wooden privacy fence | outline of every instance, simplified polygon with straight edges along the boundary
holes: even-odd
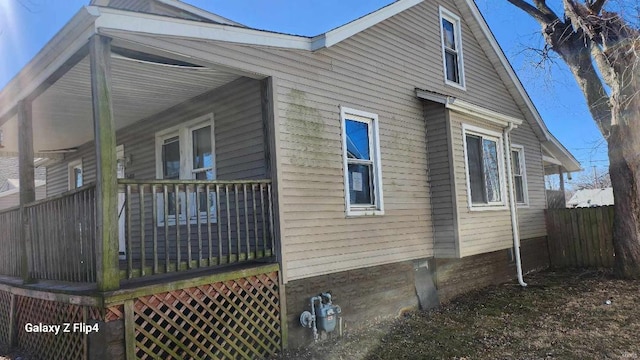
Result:
[[[564,209],[546,209],[546,219],[551,267],[555,268],[572,267],[611,268],[614,260],[614,254],[612,238],[613,206],[604,206],[600,207]]]

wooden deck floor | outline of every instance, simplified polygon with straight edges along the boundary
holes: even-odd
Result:
[[[171,271],[154,274],[149,273],[144,276],[140,276],[129,278],[125,277],[120,280],[121,290],[131,290],[139,287],[155,285],[165,283],[178,282],[201,277],[240,271],[245,269],[272,263],[276,260],[272,257],[266,257],[237,263],[225,264],[175,271],[175,264]],[[10,291],[27,294],[39,293],[38,297],[55,299],[60,295],[87,297],[94,297],[100,294],[95,283],[68,282],[48,280],[38,280],[29,284],[24,284],[22,278],[0,275],[0,290],[19,289]],[[121,273],[126,274],[126,261],[120,261]],[[164,263],[159,263],[159,268],[165,269]],[[81,302],[86,303],[87,301],[76,300]],[[92,303],[96,301],[88,301]]]

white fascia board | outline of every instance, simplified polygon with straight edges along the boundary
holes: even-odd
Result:
[[[552,157],[561,162],[561,164],[565,169],[566,172],[576,172],[582,170],[580,163],[552,134],[549,134],[549,140],[542,144],[543,149],[551,155]]]
[[[474,0],[465,0],[474,18],[477,22],[485,37],[489,42],[503,66],[534,118],[537,124],[540,128],[545,136],[545,140],[549,140],[549,136],[550,134],[540,115],[513,69],[490,29],[489,28],[484,18],[475,4]]]
[[[20,100],[24,99],[32,93],[70,58],[88,43],[88,39],[95,33],[95,28],[91,26],[97,16],[88,7],[83,7],[74,16],[45,46],[5,87],[0,93],[0,118],[2,118],[12,110]],[[69,42],[69,39],[73,39],[70,44],[62,45]]]
[[[520,126],[524,120],[510,116],[488,109],[479,106],[462,100],[450,97],[445,105],[447,109],[472,116],[498,125],[502,127],[507,127],[510,123],[516,126]]]
[[[154,0],[165,5],[171,6],[179,9],[193,14],[209,20],[223,24],[238,26],[242,27],[246,27],[245,25],[238,23],[213,13],[204,10],[181,1],[171,0]]]
[[[95,23],[96,29],[108,29],[143,33],[155,35],[208,40],[213,40],[252,45],[267,46],[298,50],[311,50],[311,39],[307,37],[282,34],[240,27],[217,24],[211,24],[182,19],[170,18],[156,15],[139,13],[108,8],[99,8],[94,9],[100,14]]]
[[[312,50],[317,50],[323,47],[329,47],[338,43],[383,21],[399,13],[420,3],[425,0],[399,0],[387,6],[349,23],[336,28],[314,38],[313,42]]]

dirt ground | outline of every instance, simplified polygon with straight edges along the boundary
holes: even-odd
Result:
[[[378,324],[363,331],[351,333],[340,339],[323,341],[307,349],[290,351],[280,356],[281,360],[328,359],[365,359],[369,360],[386,359],[634,359],[640,358],[640,281],[623,281],[614,279],[608,272],[546,272],[526,276],[529,286],[523,289],[515,283],[494,286],[462,296],[437,310],[411,313],[402,318]]]
[[[529,286],[523,289],[515,283],[494,286],[464,295],[437,310],[410,313],[402,318],[373,325],[364,330],[348,332],[343,338],[326,340],[306,349],[300,349],[282,354],[279,360],[443,359],[640,359],[640,281],[624,281],[613,279],[607,272],[545,272],[525,276]],[[29,359],[16,353],[7,354],[0,349],[0,359]]]

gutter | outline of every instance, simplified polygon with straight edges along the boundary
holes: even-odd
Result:
[[[509,204],[512,228],[514,253],[516,265],[518,282],[522,287],[526,287],[527,285],[524,281],[521,259],[520,246],[520,239],[517,215],[517,211],[515,198],[514,181],[513,181],[511,152],[510,141],[510,132],[514,129],[514,125],[511,121],[503,130],[503,140],[507,163],[507,178],[509,194]]]

